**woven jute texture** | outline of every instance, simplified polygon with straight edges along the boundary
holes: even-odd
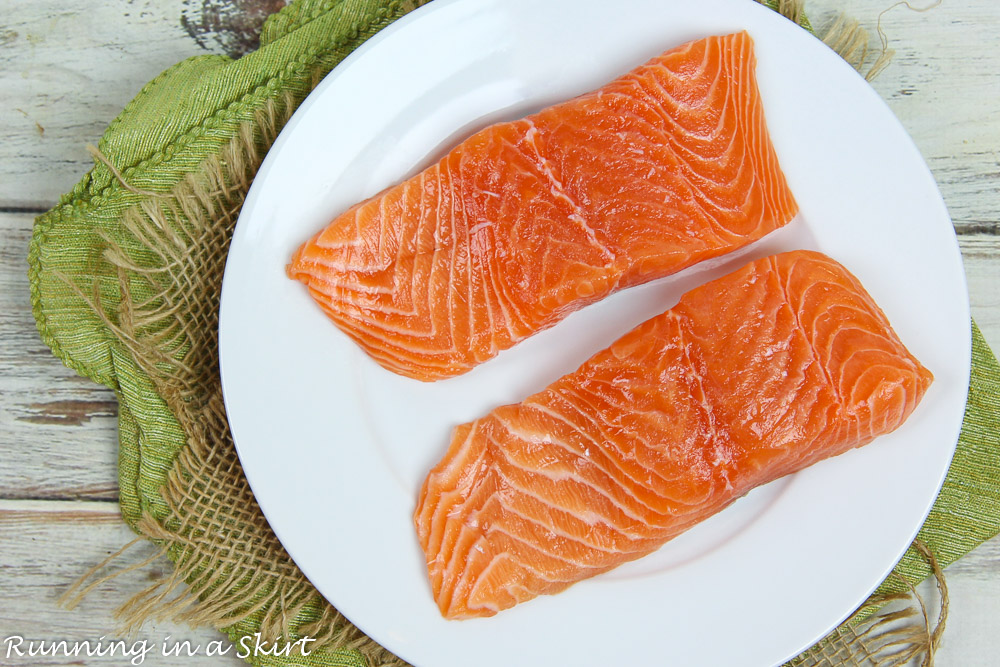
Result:
[[[33,309],[43,339],[68,366],[114,389],[119,399],[119,478],[122,515],[141,538],[149,539],[175,564],[172,573],[122,605],[122,623],[133,628],[152,617],[218,627],[235,642],[259,632],[268,640],[311,638],[308,657],[255,656],[250,662],[263,665],[405,665],[355,628],[320,596],[285,553],[257,506],[240,466],[225,415],[218,371],[217,325],[220,288],[230,237],[244,198],[263,156],[295,108],[327,72],[370,36],[424,2],[365,0],[297,0],[266,22],[259,50],[238,60],[213,55],[182,62],[147,85],[110,126],[95,151],[95,167],[60,204],[37,220],[29,257]],[[974,326],[974,373],[965,425],[956,458],[937,504],[915,545],[875,595],[842,627],[792,662],[797,665],[864,664],[891,664],[902,655],[931,657],[941,629],[915,605],[899,607],[912,585],[959,557],[1000,530],[1000,495],[996,460],[1000,369]],[[868,39],[858,25],[842,19],[826,34],[827,42],[869,76],[885,65],[886,52],[866,55]],[[776,0],[764,3],[810,30],[800,2]],[[112,563],[66,597],[71,604],[111,570],[110,576],[123,571]]]

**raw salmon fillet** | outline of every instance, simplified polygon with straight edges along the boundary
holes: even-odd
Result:
[[[820,253],[796,251],[759,260],[686,294],[675,307],[639,326],[573,372],[519,404],[500,407],[478,420],[456,427],[447,455],[430,473],[421,489],[414,518],[435,598],[443,615],[452,619],[491,615],[541,594],[556,593],[571,584],[647,554],[756,487],[863,444],[900,426],[919,402],[934,377],[906,350],[873,300],[847,269]]]
[[[456,376],[615,290],[649,281],[746,245],[789,222],[798,211],[770,141],[756,83],[753,42],[746,32],[692,42],[667,52],[596,91],[516,121],[493,125],[468,138],[423,172],[346,211],[294,253],[286,274],[302,282],[329,317],[379,363],[396,373],[426,381]]]

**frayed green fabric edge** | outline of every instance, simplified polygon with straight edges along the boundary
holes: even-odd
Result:
[[[297,0],[270,18],[264,27],[261,50],[234,61],[222,55],[192,58],[172,67],[145,86],[110,125],[98,148],[112,159],[123,177],[135,189],[166,194],[185,176],[198,168],[206,156],[223,146],[267,99],[274,99],[290,88],[298,104],[306,96],[317,80],[363,42],[403,14],[404,2],[366,2],[362,0]],[[114,390],[120,402],[143,407],[142,413],[126,414],[123,434],[136,436],[138,453],[155,457],[159,448],[168,452],[150,473],[154,482],[140,492],[134,488],[136,461],[122,463],[125,520],[134,527],[139,516],[135,509],[149,502],[162,484],[163,472],[184,442],[180,430],[147,381],[130,382],[138,373],[94,305],[119,303],[118,277],[103,271],[100,253],[108,237],[141,254],[141,250],[115,230],[122,212],[142,201],[143,195],[123,187],[106,165],[98,163],[56,207],[36,219],[28,255],[31,306],[41,338],[67,367]],[[177,117],[162,110],[166,91],[182,91],[197,99],[202,93],[214,94],[223,105],[219,110],[199,98],[200,112],[182,100],[173,100],[180,109]],[[153,143],[135,129],[140,125],[162,128]],[[269,76],[245,77],[244,72],[260,68],[264,62]],[[156,420],[143,419],[148,413],[157,413]]]
[[[101,304],[117,304],[122,298],[116,275],[109,274],[100,254],[110,238],[141,257],[143,251],[116,228],[121,215],[151,193],[166,193],[201,165],[204,159],[230,141],[263,103],[291,91],[297,105],[326,73],[366,40],[413,8],[414,2],[365,0],[297,0],[269,18],[262,31],[261,49],[236,61],[224,56],[201,56],[180,62],[149,82],[110,124],[97,148],[112,160],[120,175],[98,162],[54,208],[37,218],[28,250],[30,301],[41,338],[67,367],[114,390],[119,403],[119,486],[122,517],[135,532],[143,513],[162,519],[167,508],[159,492],[179,450],[186,444],[183,430],[151,383],[110,330],[112,311]],[[254,665],[329,665],[359,667],[368,664],[361,653],[350,648],[291,658],[258,656],[247,659]],[[235,643],[259,630],[259,618],[254,615],[221,630]],[[321,617],[318,605],[300,611],[293,627],[300,627]],[[180,554],[167,550],[173,561]]]

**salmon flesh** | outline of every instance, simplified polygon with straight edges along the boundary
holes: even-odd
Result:
[[[674,308],[645,322],[541,392],[456,428],[446,455],[429,474],[419,494],[414,520],[440,613],[449,619],[488,616],[539,595],[555,593],[570,585],[647,554],[756,487],[866,443],[901,426],[917,405],[934,378],[902,345],[883,313],[855,277],[833,259],[812,251],[793,251],[756,261],[735,272],[688,292]]]
[[[286,274],[302,282],[332,321],[382,366],[405,376],[428,382],[461,374],[579,309],[617,290],[672,274],[695,263],[736,250],[788,223],[798,211],[770,141],[756,80],[753,40],[744,32],[698,40],[670,50],[595,91],[515,121],[496,124],[474,134],[421,173],[347,210],[295,251]]]

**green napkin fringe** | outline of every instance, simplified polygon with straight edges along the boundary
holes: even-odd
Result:
[[[172,195],[177,188],[203,176],[207,162],[221,161],[226,181],[238,180],[226,167],[227,148],[240,145],[250,135],[261,157],[293,109],[334,66],[375,33],[423,2],[378,2],[362,0],[298,0],[270,18],[262,31],[261,49],[236,61],[220,55],[193,58],[177,64],[146,85],[109,126],[98,146],[102,160],[50,211],[38,217],[29,247],[29,274],[32,309],[42,339],[68,367],[113,389],[119,401],[119,480],[122,517],[140,535],[156,534],[145,517],[164,522],[172,517],[161,492],[187,436],[124,340],[119,329],[119,303],[136,302],[155,312],[159,297],[148,273],[162,269],[163,259],[140,237],[121,226],[126,215],[165,201],[183,208]],[[317,650],[310,658],[298,657],[298,664],[359,665],[386,661],[379,651],[338,630],[345,625],[317,595],[295,610],[294,618],[283,620],[289,639],[320,621],[336,621],[333,627],[312,629],[312,636],[326,634],[333,650]],[[269,610],[255,607],[268,599],[266,591],[247,600],[245,616],[222,628],[234,643],[261,630]],[[153,538],[176,564],[189,555],[183,543]],[[132,272],[108,261],[109,248],[130,261]],[[190,584],[206,573],[196,566],[184,569]],[[183,343],[171,350],[174,361],[182,361],[189,350]],[[256,657],[252,664],[288,664],[287,659]],[[237,598],[250,581],[229,582]],[[165,602],[149,591],[138,603]],[[144,335],[154,338],[162,321]],[[216,591],[208,589],[200,596],[207,599]],[[270,123],[274,132],[261,131]]]

